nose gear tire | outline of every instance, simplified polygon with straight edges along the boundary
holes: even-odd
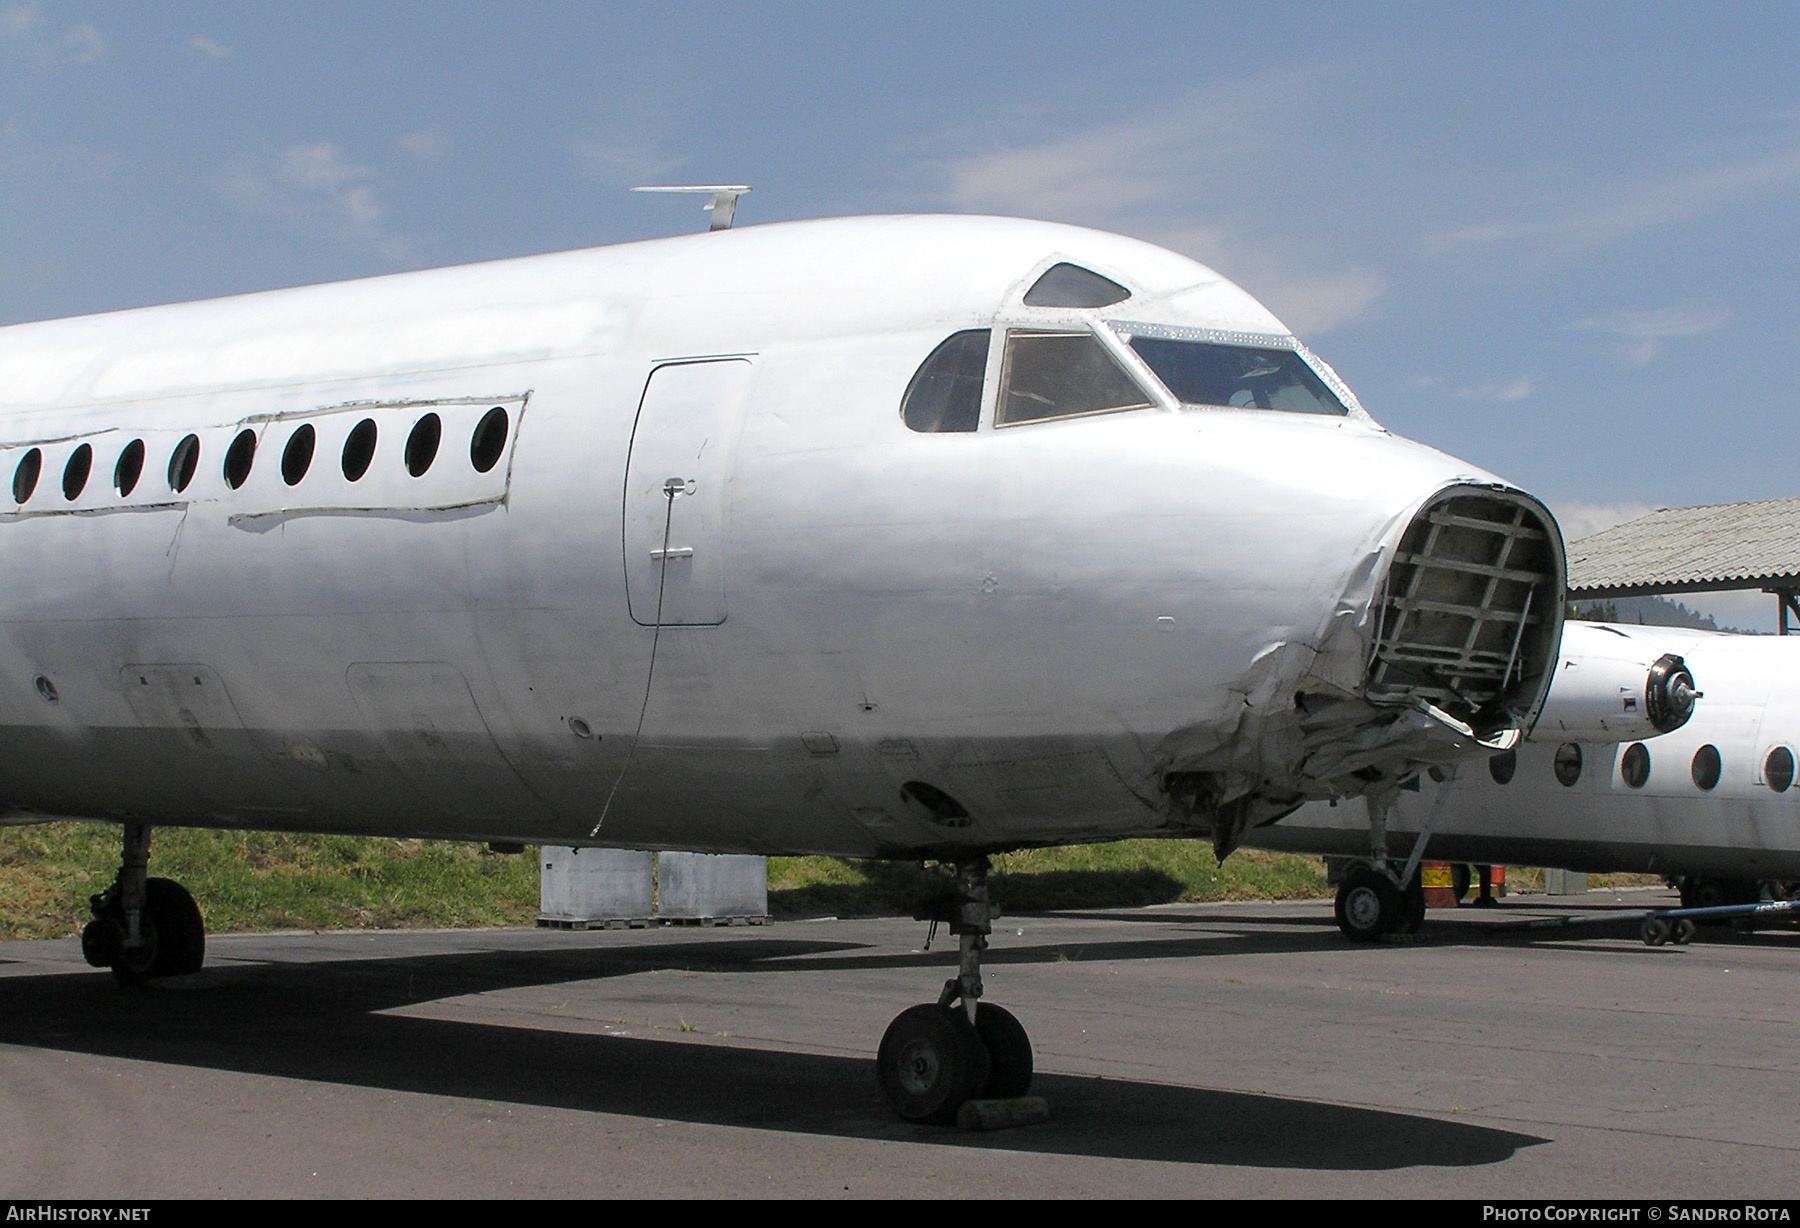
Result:
[[[991,1070],[988,1054],[960,1006],[940,1006],[932,1002],[907,1009],[894,1019],[883,1037],[877,1056],[877,1077],[891,1105],[902,1118],[912,1122],[942,1124],[954,1122],[961,1106],[985,1087]]]
[[[977,1007],[975,1029],[990,1061],[989,1075],[977,1095],[984,1099],[1008,1099],[1023,1096],[1028,1092],[1033,1074],[1033,1054],[1026,1030],[1011,1013],[997,1006],[982,1001]]]

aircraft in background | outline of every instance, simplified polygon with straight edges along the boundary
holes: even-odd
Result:
[[[122,868],[83,936],[87,957],[128,983],[195,970],[205,952],[201,913],[184,888],[146,872],[151,829],[173,825],[701,851],[933,859],[955,866],[955,889],[939,910],[960,938],[960,968],[939,997],[896,1018],[877,1055],[882,1086],[902,1116],[945,1121],[969,1097],[1022,1094],[1032,1071],[1025,1030],[981,997],[980,957],[991,927],[987,856],[1006,849],[1137,836],[1208,836],[1223,853],[1258,825],[1313,798],[1352,797],[1511,747],[1535,718],[1555,661],[1563,607],[1563,542],[1543,505],[1500,479],[1380,428],[1335,374],[1246,292],[1193,261],[1121,236],[1016,219],[911,215],[781,224],[0,329],[0,684],[0,815],[13,824],[74,817],[122,824]]]
[[[1800,790],[1794,789],[1800,744],[1800,640],[1695,630],[1570,622],[1565,626],[1564,660],[1536,728],[1523,745],[1440,782],[1427,775],[1392,808],[1384,849],[1390,858],[1405,858],[1426,825],[1432,860],[1545,866],[1592,872],[1635,872],[1661,875],[1677,885],[1688,908],[1753,903],[1767,890],[1786,895],[1800,876]],[[1261,848],[1370,859],[1367,825],[1352,807],[1309,804],[1245,841]],[[1606,730],[1595,719],[1607,689],[1632,686],[1641,719],[1616,721]],[[1402,922],[1345,928],[1352,937],[1373,937]],[[1649,710],[1660,689],[1666,700],[1661,723]],[[1697,678],[1705,697],[1693,705],[1690,694]],[[1564,703],[1565,678],[1575,683]],[[1347,894],[1339,889],[1340,920]]]

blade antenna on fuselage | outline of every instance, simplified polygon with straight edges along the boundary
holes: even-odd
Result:
[[[635,186],[631,190],[635,192],[691,194],[708,194],[711,199],[701,208],[712,213],[709,231],[719,231],[731,228],[734,218],[738,199],[753,190],[749,185],[658,185],[654,186]]]

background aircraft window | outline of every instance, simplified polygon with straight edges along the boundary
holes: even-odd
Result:
[[[1792,752],[1786,747],[1778,746],[1770,752],[1765,762],[1765,778],[1768,785],[1775,792],[1784,792],[1793,784],[1795,772],[1795,760]]]
[[[34,447],[27,451],[21,458],[15,470],[13,481],[13,496],[16,503],[23,504],[28,500],[34,491],[40,475],[42,463],[42,455],[40,449]]]
[[[471,441],[471,461],[477,472],[486,473],[493,469],[505,449],[509,422],[506,409],[496,406],[486,412],[476,426]]]
[[[1126,300],[1132,293],[1116,282],[1074,264],[1063,262],[1053,266],[1042,275],[1024,295],[1024,304],[1030,306],[1076,308],[1094,308],[1107,306]]]
[[[1649,779],[1651,767],[1650,753],[1643,743],[1635,743],[1627,748],[1621,760],[1621,776],[1627,786],[1635,789],[1643,787]]]
[[[1693,757],[1691,771],[1694,782],[1700,789],[1709,791],[1716,787],[1720,780],[1722,767],[1720,754],[1715,746],[1708,744],[1699,748]]]
[[[186,490],[195,476],[200,452],[200,441],[196,435],[190,434],[183,438],[172,452],[168,470],[169,484],[173,492],[180,493]]]
[[[934,349],[915,374],[903,398],[902,415],[907,427],[920,432],[971,432],[977,429],[991,330],[981,329],[955,333]]]
[[[1509,750],[1490,757],[1488,763],[1490,775],[1494,782],[1501,785],[1508,784],[1516,772],[1517,760],[1516,751]]]
[[[304,424],[293,432],[283,452],[281,470],[284,482],[290,486],[296,485],[304,477],[310,466],[316,443],[316,432],[311,424]]]
[[[1097,413],[1154,407],[1153,403],[1091,333],[1015,332],[1008,334],[997,425],[1002,425]]]
[[[1129,344],[1183,404],[1270,409],[1291,412],[1344,416],[1349,411],[1295,351],[1290,350],[1144,337],[1133,337]]]
[[[365,418],[352,429],[345,441],[342,456],[342,470],[347,480],[355,482],[365,475],[373,459],[377,438],[377,426],[373,420]]]
[[[1582,751],[1578,743],[1564,743],[1558,747],[1553,760],[1553,768],[1556,779],[1566,787],[1571,787],[1577,783],[1580,777],[1582,768]]]
[[[404,451],[404,460],[409,473],[416,478],[422,476],[432,464],[441,441],[442,427],[441,420],[436,413],[427,413],[418,420],[408,437]]]
[[[253,430],[245,429],[239,432],[228,449],[223,466],[223,475],[228,486],[234,490],[240,488],[247,479],[252,469],[256,447],[256,436]]]
[[[66,464],[62,484],[65,500],[74,501],[82,492],[88,479],[92,465],[92,446],[84,442],[74,450]]]
[[[141,477],[145,459],[145,446],[141,440],[133,440],[122,450],[116,463],[113,484],[121,497],[130,496]]]

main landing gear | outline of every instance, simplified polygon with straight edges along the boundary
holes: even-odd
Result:
[[[1401,887],[1388,867],[1359,864],[1346,873],[1338,888],[1334,912],[1340,930],[1352,941],[1373,942],[1390,933],[1415,934],[1425,920],[1426,900],[1419,876],[1415,873],[1405,887]]]
[[[139,987],[150,980],[198,971],[204,962],[205,932],[202,916],[190,893],[174,880],[146,877],[151,827],[147,824],[127,823],[124,827],[121,869],[113,885],[89,900],[93,918],[82,932],[82,951],[89,965],[110,968],[121,985]]]
[[[1368,793],[1365,797],[1370,823],[1371,853],[1369,862],[1359,863],[1344,874],[1336,896],[1334,914],[1341,933],[1354,942],[1374,942],[1389,934],[1414,934],[1420,929],[1426,916],[1426,901],[1418,868],[1438,807],[1422,828],[1406,867],[1398,874],[1390,867],[1387,856],[1386,821],[1395,796],[1392,790]]]
[[[952,1123],[967,1101],[1021,1098],[1028,1091],[1033,1073],[1032,1049],[1024,1029],[1010,1012],[981,1000],[980,952],[987,947],[993,913],[988,894],[989,860],[984,856],[957,863],[955,895],[940,909],[921,919],[947,922],[959,941],[960,973],[946,983],[937,1002],[910,1007],[893,1020],[882,1039],[877,1058],[878,1079],[896,1113],[911,1122]]]

